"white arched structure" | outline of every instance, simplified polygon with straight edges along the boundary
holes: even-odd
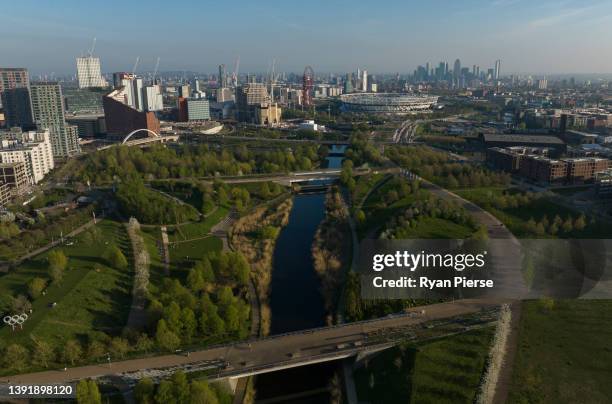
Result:
[[[161,136],[155,132],[151,130],[145,128],[141,128],[133,131],[130,133],[123,139],[122,144],[124,144],[135,134],[139,132],[143,131],[147,132],[148,136],[154,138],[160,138]]]

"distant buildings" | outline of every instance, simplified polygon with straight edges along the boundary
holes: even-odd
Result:
[[[273,103],[265,85],[262,83],[251,82],[240,86],[236,90],[236,117],[238,121],[266,125],[275,125],[281,122],[281,108]]]
[[[495,61],[494,74],[494,78],[495,80],[499,80],[500,79],[501,69],[501,60],[497,60]]]
[[[54,159],[49,130],[23,132],[20,130],[10,130],[12,131],[0,132],[0,163],[23,163],[24,165],[28,184],[35,184],[42,180],[54,167]]]
[[[316,124],[314,120],[307,120],[299,124],[299,129],[301,129],[315,131],[320,132],[318,131],[324,132],[325,130],[325,126],[318,124]]]
[[[159,111],[163,110],[163,98],[160,85],[151,85],[143,88],[143,109],[147,111]]]
[[[0,99],[3,107],[7,127],[15,127],[33,128],[34,124],[32,115],[32,111],[30,95],[30,85],[28,71],[24,68],[0,68]]]
[[[567,150],[567,146],[562,140],[555,136],[522,134],[491,134],[485,133],[478,136],[483,145],[487,149],[493,147],[504,147],[521,146],[543,148],[548,148],[556,155],[564,154]]]
[[[368,91],[368,74],[367,70],[363,70],[362,74],[361,83],[361,91],[366,92]]]
[[[186,99],[187,109],[187,120],[190,121],[206,120],[210,120],[210,108],[209,101],[205,99]]]
[[[131,95],[132,88],[128,85],[114,90],[103,98],[107,134],[111,137],[118,138],[124,137],[134,130],[141,129],[147,129],[159,134],[160,130],[160,125],[159,121],[153,112],[140,110],[134,106],[134,99]]]
[[[31,96],[33,117],[37,127],[40,130],[49,130],[54,157],[59,158],[66,158],[80,152],[77,127],[66,123],[64,112],[64,106],[61,87],[58,83],[52,83],[40,83],[31,85]]]
[[[106,87],[108,84],[101,74],[100,59],[91,55],[89,56],[76,58],[78,84],[79,82],[79,88]]]
[[[218,78],[218,87],[220,88],[224,88],[228,87],[228,77],[226,72],[226,68],[225,64],[220,64],[218,68],[219,69]]]

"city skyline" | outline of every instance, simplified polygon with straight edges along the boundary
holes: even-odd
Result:
[[[119,10],[117,2],[100,3],[92,14],[91,6],[70,1],[55,2],[52,6],[25,1],[15,5],[0,30],[10,41],[0,42],[0,50],[7,65],[28,68],[32,74],[76,75],[75,58],[86,54],[95,36],[98,40],[94,55],[101,58],[102,72],[130,71],[139,55],[139,71],[151,71],[160,56],[160,71],[178,71],[215,72],[222,63],[231,71],[236,57],[240,56],[242,73],[267,71],[272,60],[276,60],[276,71],[299,72],[309,63],[319,72],[343,72],[362,67],[373,73],[407,73],[428,61],[434,66],[440,61],[453,62],[457,57],[467,66],[493,67],[498,58],[502,61],[502,74],[612,74],[612,55],[601,50],[612,40],[612,33],[604,28],[612,19],[612,5],[600,1],[578,2],[574,1],[529,3],[521,0],[469,1],[458,4],[442,0],[433,4],[407,4],[388,0],[375,7],[345,2],[327,4],[315,1],[307,5],[271,3],[266,7],[241,1],[232,6],[232,12],[196,2],[184,2],[173,6],[169,14],[153,1],[120,12],[121,18],[112,18],[108,10]],[[125,25],[125,20],[139,22]]]

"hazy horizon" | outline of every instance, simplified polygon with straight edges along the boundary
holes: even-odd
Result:
[[[463,1],[404,2],[385,0],[372,4],[355,4],[349,1],[321,2],[251,2],[237,0],[232,3],[184,1],[169,5],[157,1],[124,3],[115,0],[82,2],[64,0],[48,3],[25,0],[13,4],[0,29],[1,67],[27,67],[32,75],[49,74],[64,76],[76,73],[75,58],[86,53],[95,36],[98,40],[93,54],[101,58],[102,72],[131,71],[136,58],[140,55],[139,72],[153,70],[156,60],[160,56],[160,71],[187,71],[214,73],[222,62],[232,71],[236,56],[240,55],[240,73],[266,72],[274,58],[277,72],[302,72],[305,65],[311,65],[316,72],[346,72],[361,68],[377,74],[394,73],[406,74],[429,61],[433,68],[441,61],[447,61],[451,69],[455,59],[459,58],[465,68],[479,65],[481,70],[493,67],[496,58],[502,60],[502,74],[565,75],[612,75],[612,53],[608,51],[612,38],[612,3],[599,0],[581,1],[543,1],[536,3],[523,0]]]

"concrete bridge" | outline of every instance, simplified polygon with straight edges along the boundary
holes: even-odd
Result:
[[[495,321],[499,305],[505,302],[498,300],[462,300],[418,307],[400,314],[372,320],[282,334],[261,339],[216,346],[202,350],[101,364],[59,370],[55,370],[12,376],[0,381],[15,384],[45,384],[73,382],[85,378],[91,378],[133,385],[141,378],[148,377],[158,380],[167,377],[177,371],[194,372],[210,380],[228,380],[231,387],[242,377],[351,357],[359,359],[407,340],[422,340],[460,333]]]

